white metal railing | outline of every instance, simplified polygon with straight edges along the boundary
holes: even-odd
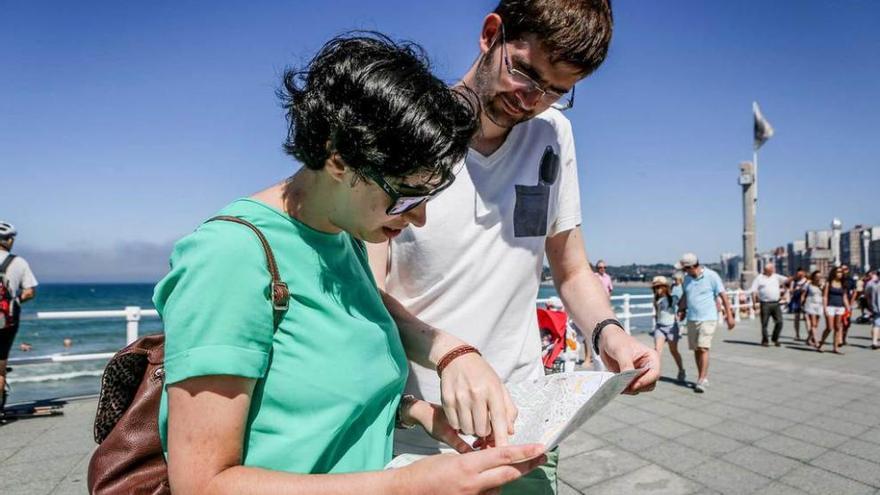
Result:
[[[619,312],[615,311],[617,317],[621,322],[626,332],[631,333],[631,322],[632,318],[652,317],[652,328],[656,320],[656,313],[654,307],[652,294],[626,294],[610,296],[613,307],[615,301],[622,301]],[[755,319],[753,293],[737,289],[736,290],[726,290],[736,322],[741,320],[741,309],[748,308],[749,319]],[[540,304],[546,304],[551,298],[540,298],[535,301]],[[649,309],[649,312],[633,313],[632,310]],[[719,312],[719,319],[724,318]],[[634,302],[646,300],[649,302]]]
[[[121,310],[39,312],[24,319],[31,320],[92,319],[126,319],[126,343],[130,344],[139,337],[139,323],[142,317],[159,317],[158,312],[154,309],[146,309],[136,306],[129,306]],[[622,322],[625,330],[630,333],[632,328],[631,321],[634,318],[652,317],[652,328],[656,317],[652,294],[623,294],[610,297],[611,302],[621,301],[620,311],[615,314]],[[104,360],[111,358],[115,353],[67,354],[59,353],[48,355],[12,358],[8,360],[9,365],[20,365],[75,362],[79,361]],[[737,321],[741,320],[740,309],[747,305],[750,320],[755,318],[754,303],[750,292],[739,290],[728,290],[727,294],[731,299],[731,304]],[[535,301],[540,304],[545,304],[550,298],[540,298]],[[635,312],[645,309],[650,311]]]
[[[136,306],[129,306],[121,310],[83,311],[68,311],[38,312],[33,316],[27,316],[22,319],[33,320],[90,319],[126,319],[126,345],[137,340],[139,332],[139,322],[142,317],[159,317],[158,312],[154,309],[146,309]],[[11,358],[7,361],[9,365],[20,365],[75,362],[79,361],[104,360],[111,358],[115,353],[65,354],[55,353],[57,354]]]

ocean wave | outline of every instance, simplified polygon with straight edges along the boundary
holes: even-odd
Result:
[[[71,372],[40,375],[20,377],[9,376],[7,380],[10,384],[23,383],[29,383],[53,381],[66,380],[82,377],[101,376],[103,372],[103,369],[99,370],[91,370],[75,371]]]

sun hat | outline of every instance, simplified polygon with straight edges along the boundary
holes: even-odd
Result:
[[[652,283],[651,285],[653,289],[653,287],[662,285],[664,286],[668,286],[668,281],[666,277],[661,275],[662,276],[657,276],[653,277]]]

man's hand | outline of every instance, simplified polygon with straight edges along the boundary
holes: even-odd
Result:
[[[728,329],[729,330],[733,330],[736,324],[734,316],[731,314],[729,312],[726,316],[726,321]]]
[[[647,368],[647,371],[631,383],[624,393],[635,394],[653,390],[660,375],[660,359],[656,351],[646,346],[627,333],[622,328],[615,326],[607,326],[602,332],[599,341],[599,349],[601,357],[608,368],[614,372],[620,372],[636,368]]]
[[[482,437],[492,435],[495,445],[500,447],[508,444],[508,436],[514,434],[514,425],[518,412],[507,390],[491,366],[478,354],[473,353],[463,355],[453,360],[443,371],[441,378],[441,399],[446,416],[450,425],[464,434]]]

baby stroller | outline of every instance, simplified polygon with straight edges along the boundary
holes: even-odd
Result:
[[[542,347],[542,359],[545,369],[545,373],[550,374],[564,371],[565,365],[564,355],[563,354],[566,349],[566,343],[567,323],[568,317],[565,311],[546,308],[538,308],[537,312],[538,324],[541,335]]]

